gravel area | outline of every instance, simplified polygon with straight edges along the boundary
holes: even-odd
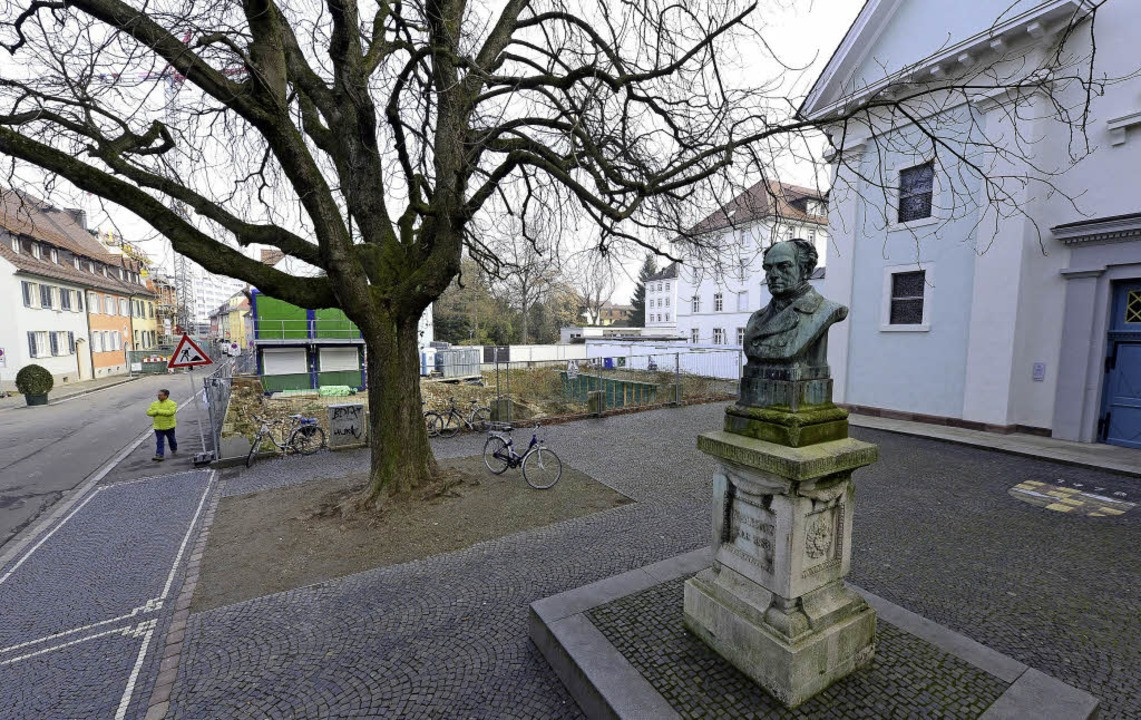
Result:
[[[388,717],[578,718],[580,713],[527,637],[527,605],[535,600],[694,549],[708,542],[711,462],[694,448],[697,433],[720,426],[722,404],[650,411],[545,428],[547,443],[567,462],[637,503],[485,542],[464,550],[276,594],[191,615],[171,709],[175,718]],[[856,430],[853,435],[881,445],[881,462],[857,473],[852,582],[1103,699],[1102,718],[1141,718],[1141,587],[1137,572],[1141,559],[1136,511],[1112,519],[1069,516],[1018,502],[1006,490],[1027,479],[1135,489],[1136,480],[987,450],[874,431]],[[229,481],[227,495],[361,470],[367,463],[367,453],[353,452],[265,462]],[[439,457],[475,454],[484,438],[474,435],[436,442]]]

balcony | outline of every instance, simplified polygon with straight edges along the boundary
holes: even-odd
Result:
[[[302,344],[317,342],[324,344],[363,344],[363,339],[359,330],[355,324],[347,320],[333,319],[275,319],[255,318],[253,323],[254,335],[254,342],[261,345]]]

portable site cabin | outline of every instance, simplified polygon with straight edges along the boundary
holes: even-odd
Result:
[[[266,295],[255,289],[252,293],[251,310],[253,317],[254,340],[258,374],[266,391],[317,389],[322,386],[339,385],[360,389],[366,387],[364,342],[357,327],[338,309],[308,310]]]
[[[309,310],[272,297],[253,289],[251,293],[251,314],[253,318],[253,339],[257,360],[257,371],[266,392],[317,389],[323,386],[347,386],[358,389],[366,388],[366,353],[364,341],[357,326],[340,309],[325,309]],[[432,309],[430,305],[420,323],[421,348],[425,348],[432,340]]]

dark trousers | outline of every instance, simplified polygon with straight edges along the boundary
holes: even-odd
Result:
[[[175,428],[164,430],[154,429],[156,441],[156,456],[164,456],[164,438],[168,441],[172,452],[176,452],[178,445],[175,434]]]

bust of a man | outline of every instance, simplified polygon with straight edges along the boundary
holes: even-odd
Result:
[[[750,366],[798,366],[808,376],[827,377],[826,343],[828,330],[831,325],[846,318],[848,307],[826,300],[807,282],[817,264],[818,256],[813,244],[803,239],[794,239],[789,241],[774,243],[763,254],[763,265],[769,290],[773,296],[771,302],[751,315],[744,334],[744,350]]]

